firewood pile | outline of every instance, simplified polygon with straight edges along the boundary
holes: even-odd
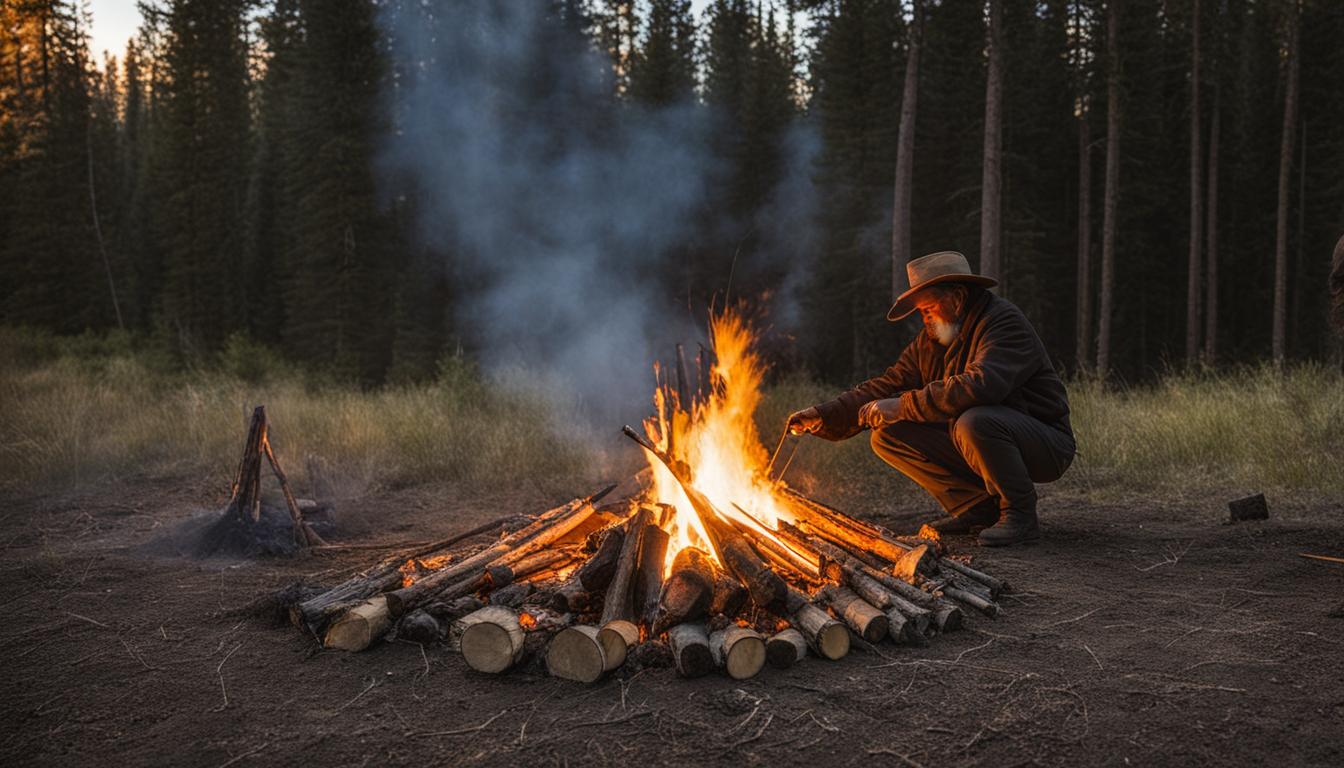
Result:
[[[929,528],[917,536],[900,536],[849,516],[781,484],[779,491],[795,518],[769,534],[723,513],[690,485],[686,488],[709,532],[713,551],[684,546],[667,565],[668,525],[678,510],[636,498],[600,504],[611,487],[534,516],[503,520],[386,559],[350,579],[291,607],[291,620],[330,648],[358,652],[387,636],[446,644],[479,672],[503,673],[529,658],[556,677],[589,683],[622,666],[633,653],[670,658],[678,673],[689,678],[720,670],[739,680],[759,673],[765,664],[785,669],[811,653],[828,661],[845,657],[853,641],[922,646],[942,633],[960,629],[966,611],[998,616],[997,598],[1007,584],[952,557]],[[491,533],[497,537],[473,548],[460,544]]]
[[[628,425],[623,432],[642,447],[650,466],[639,491],[624,499],[607,500],[613,486],[534,516],[500,521],[390,557],[348,580],[293,605],[290,619],[329,648],[359,651],[388,636],[426,643],[443,642],[479,672],[501,673],[528,663],[562,679],[590,683],[626,664],[671,663],[682,676],[695,677],[719,670],[736,679],[754,676],[767,664],[785,669],[810,654],[832,661],[848,654],[852,642],[919,646],[960,627],[968,611],[996,618],[1006,583],[955,558],[929,527],[914,536],[900,536],[816,501],[784,483],[774,457],[767,461],[753,422],[765,368],[752,352],[752,330],[739,317],[729,313],[711,319],[712,350],[700,349],[693,374],[680,344],[673,365],[655,367],[654,415],[645,421],[643,434]],[[468,546],[467,541],[493,533],[487,543]]]

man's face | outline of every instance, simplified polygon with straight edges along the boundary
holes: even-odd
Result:
[[[916,296],[916,307],[920,313],[927,333],[945,347],[950,345],[960,331],[960,311],[958,295],[955,291],[943,290],[936,288],[929,288]]]

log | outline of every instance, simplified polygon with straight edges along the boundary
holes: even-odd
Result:
[[[438,641],[442,633],[442,629],[438,620],[431,614],[423,610],[416,610],[405,615],[397,622],[397,639],[420,643],[432,643]]]
[[[746,521],[755,519],[735,503],[733,505],[742,517],[728,517],[723,519],[730,525],[752,545],[759,554],[775,566],[793,574],[800,579],[814,584],[820,582],[819,557],[808,557],[816,554],[810,551],[796,552],[777,538],[760,523]]]
[[[908,550],[894,562],[891,571],[894,576],[905,581],[914,584],[919,574],[926,574],[934,572],[937,559],[932,549],[927,545],[922,543]]]
[[[948,597],[974,608],[983,614],[991,618],[997,618],[1000,612],[998,604],[985,599],[981,596],[959,588],[945,585],[941,591]]]
[[[243,452],[231,489],[231,497],[230,501],[242,521],[250,523],[258,522],[260,515],[260,499],[259,486],[261,463],[261,443],[265,428],[266,419],[264,406],[259,405],[254,408],[250,421]]]
[[[777,609],[783,605],[788,588],[783,581],[752,547],[748,540],[719,513],[708,500],[688,486],[684,486],[703,523],[720,560],[746,589],[753,602],[764,610]]]
[[[764,638],[752,629],[731,625],[713,633],[709,637],[709,646],[716,665],[725,670],[731,678],[740,680],[752,677],[759,673],[765,663],[766,651]]]
[[[532,584],[525,582],[515,582],[503,587],[495,589],[489,593],[489,604],[497,606],[504,606],[517,609],[534,589]]]
[[[460,640],[460,650],[468,666],[477,671],[491,674],[502,672],[513,666],[521,658],[524,648],[525,633],[519,621],[519,614],[514,609],[498,605],[491,605],[482,608],[460,619],[464,627]]]
[[[614,575],[607,589],[600,620],[598,638],[603,648],[608,671],[619,667],[624,661],[628,647],[638,642],[639,636],[638,627],[633,623],[635,618],[633,593],[639,553],[651,513],[648,508],[640,508],[627,523],[626,532]]]
[[[584,589],[577,574],[566,581],[553,593],[550,604],[553,609],[563,613],[587,610],[595,604],[596,600],[593,594]]]
[[[617,563],[625,538],[624,526],[614,526],[607,529],[597,550],[578,570],[576,576],[583,589],[588,592],[600,592],[607,587],[615,573]]]
[[[829,586],[821,589],[821,596],[829,605],[837,617],[844,621],[857,635],[869,643],[876,644],[887,636],[889,625],[887,616],[846,587],[836,586]]]
[[[667,630],[668,643],[672,653],[676,670],[682,677],[693,678],[703,676],[714,669],[715,663],[709,644],[709,636],[703,623],[691,622],[676,625]]]
[[[740,613],[749,598],[748,591],[735,576],[721,568],[713,566],[714,577],[713,590],[709,611],[710,615],[721,615],[732,617]]]
[[[840,572],[836,576],[843,579],[861,598],[887,613],[889,620],[895,627],[891,632],[894,639],[903,639],[920,645],[934,619],[933,611],[924,605],[935,605],[934,598],[921,590],[889,574],[871,569],[835,545],[813,538],[812,543],[828,561],[826,568],[838,567]],[[906,589],[913,596],[916,592],[923,605],[919,605],[906,598]],[[896,622],[891,615],[893,611],[903,618]]]
[[[708,613],[712,603],[717,571],[706,552],[696,547],[683,547],[674,558],[670,574],[662,586],[657,604],[657,615],[652,627],[652,634],[656,636],[674,626],[703,619]]]
[[[807,648],[807,640],[797,629],[790,627],[771,636],[766,643],[766,660],[773,667],[780,669],[787,669],[805,657]]]
[[[640,625],[650,628],[654,626],[659,609],[659,599],[662,588],[667,550],[670,540],[670,535],[654,522],[645,527],[640,549],[634,587],[635,609]]]
[[[363,650],[385,634],[391,625],[391,618],[385,596],[377,596],[350,609],[333,622],[326,632],[323,642],[325,647],[349,651]]]
[[[295,541],[301,546],[323,546],[326,542],[312,528],[304,519],[290,487],[286,476],[273,452],[269,439],[267,426],[263,422],[262,433],[262,446],[265,455],[280,485],[291,519]]]
[[[598,640],[598,628],[582,625],[577,625],[563,629],[551,640],[546,653],[546,666],[550,676],[585,683],[591,683],[599,679],[608,667],[602,645]]]
[[[682,344],[678,343],[675,347],[676,353],[676,377],[678,404],[681,409],[690,412],[692,408],[692,397],[685,352]]]
[[[787,596],[787,607],[791,622],[805,637],[809,645],[817,655],[830,660],[837,660],[844,657],[849,651],[850,641],[849,630],[840,622],[835,620],[823,610],[810,603],[806,597],[794,590],[790,589]]]
[[[949,557],[943,557],[938,560],[939,568],[949,568],[966,577],[983,585],[988,588],[992,599],[997,599],[1000,594],[1011,591],[1008,582],[985,573]]]
[[[465,559],[426,576],[410,585],[387,593],[389,604],[396,616],[423,601],[447,585],[451,584],[501,558],[517,560],[544,549],[573,529],[594,511],[593,503],[615,486],[610,487],[585,499],[577,499],[548,511],[520,530],[503,538],[495,544]]]

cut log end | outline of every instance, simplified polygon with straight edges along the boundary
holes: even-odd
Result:
[[[325,647],[349,651],[359,651],[365,649],[387,632],[392,623],[386,599],[382,596],[377,596],[366,601],[349,610],[329,626],[324,637],[323,643]]]
[[[639,639],[639,628],[634,623],[623,619],[617,619],[609,622],[598,631],[597,638],[602,647],[605,658],[607,671],[613,670],[621,666],[624,662],[629,648],[638,643]]]
[[[460,649],[466,663],[474,670],[487,673],[500,673],[512,667],[520,659],[524,647],[525,633],[520,624],[517,612],[505,606],[490,605],[460,619],[465,626],[460,639]]]
[[[709,641],[709,646],[715,662],[719,666],[733,679],[747,679],[759,673],[766,661],[766,644],[761,635],[750,629],[733,625],[712,634]]]
[[[788,669],[806,656],[807,642],[804,636],[797,629],[787,628],[770,637],[766,644],[766,660],[773,667],[780,669]]]
[[[582,683],[592,683],[599,679],[606,670],[606,658],[595,627],[585,626],[573,626],[560,631],[551,641],[546,654],[546,665],[550,676]]]
[[[708,633],[704,625],[699,623],[686,623],[674,626],[667,631],[669,646],[672,652],[675,666],[681,676],[689,678],[699,677],[707,674],[715,668],[715,662],[710,649]]]

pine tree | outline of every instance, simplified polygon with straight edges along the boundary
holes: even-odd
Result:
[[[1002,175],[1003,45],[1003,0],[988,0],[990,8],[987,29],[987,56],[982,191],[980,223],[980,273],[997,281],[1002,279],[1000,218]]]
[[[892,268],[892,302],[909,287],[906,267],[911,257],[911,213],[915,133],[919,85],[919,64],[921,55],[925,13],[923,0],[912,0],[911,12],[912,18],[907,41],[901,97],[900,124],[896,156],[893,203]]]
[[[1097,373],[1103,380],[1109,375],[1111,360],[1112,325],[1114,313],[1115,277],[1116,216],[1119,181],[1119,148],[1121,124],[1120,88],[1119,11],[1120,0],[1107,0],[1106,58],[1107,62],[1107,128],[1102,237],[1102,257],[1099,320],[1100,325],[1097,352]]]
[[[1279,163],[1277,215],[1274,268],[1274,298],[1272,312],[1272,358],[1275,365],[1282,368],[1286,357],[1286,324],[1287,317],[1288,243],[1289,185],[1297,123],[1297,103],[1300,67],[1299,58],[1299,0],[1286,0],[1285,41],[1285,90]]]
[[[242,263],[247,160],[250,135],[249,87],[244,22],[247,0],[172,0],[167,11],[162,104],[158,106],[160,171],[156,217],[160,222],[156,233],[164,253],[163,318],[169,332],[187,357],[201,357],[218,348],[229,334],[245,328],[244,281]]]
[[[630,95],[638,102],[654,105],[665,105],[692,100],[697,82],[695,51],[696,42],[695,23],[689,0],[650,0],[648,12],[648,23],[640,45],[632,59],[630,77]]]
[[[319,0],[299,0],[303,32],[292,99],[292,126],[286,154],[294,163],[294,177],[283,186],[294,207],[292,226],[293,247],[286,293],[285,345],[296,358],[341,377],[371,384],[381,380],[391,361],[394,266],[388,248],[390,228],[376,196],[372,156],[381,133],[379,89],[384,82],[384,67],[373,3],[366,0],[337,7]]]

